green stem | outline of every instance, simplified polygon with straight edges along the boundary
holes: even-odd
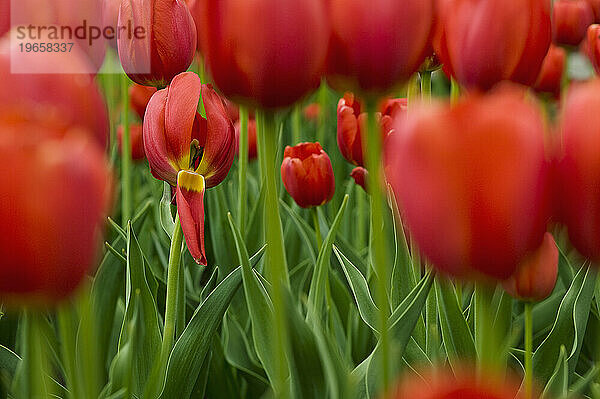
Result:
[[[247,178],[248,152],[248,127],[249,117],[247,108],[240,106],[239,110],[240,126],[239,149],[239,191],[238,216],[240,229],[242,236],[245,236],[246,208],[247,208]]]
[[[475,340],[478,357],[478,368],[479,376],[483,378],[483,372],[496,364],[497,360],[495,358],[497,351],[495,333],[492,327],[491,308],[491,299],[493,294],[489,286],[484,283],[476,283],[475,288]]]
[[[433,360],[436,358],[437,353],[437,349],[439,345],[438,337],[437,302],[435,290],[431,290],[427,298],[426,303],[426,352],[430,359]]]
[[[421,81],[421,91],[422,99],[427,102],[431,102],[432,86],[432,72],[430,71],[424,71],[420,73]]]
[[[297,104],[294,108],[292,112],[292,144],[295,145],[301,142],[301,105]]]
[[[68,389],[68,394],[70,398],[75,398],[84,397],[83,391],[81,385],[80,369],[77,368],[76,353],[76,336],[74,330],[73,312],[70,306],[63,306],[58,310],[57,317],[61,342],[61,357],[64,365],[66,386]]]
[[[460,87],[457,81],[453,78],[451,78],[451,89],[450,94],[451,104],[453,105],[457,103],[460,97]]]
[[[388,269],[388,260],[386,252],[385,239],[383,228],[384,224],[385,198],[379,181],[382,171],[381,161],[382,143],[382,137],[376,115],[377,106],[375,100],[369,103],[368,120],[367,163],[369,174],[368,184],[371,197],[371,257],[373,268],[377,276],[377,302],[380,312],[380,341],[382,365],[381,388],[385,390],[389,385],[390,380],[389,359],[389,344],[387,322],[390,313],[387,293]]]
[[[533,343],[532,345],[533,337],[533,326],[532,305],[530,302],[526,302],[524,306],[525,327],[524,331],[525,351],[525,399],[533,399],[533,368],[532,359]]]
[[[326,133],[326,129],[328,113],[329,104],[328,97],[328,87],[325,79],[323,79],[319,91],[318,95],[318,99],[320,106],[320,110],[319,125],[317,133],[317,142],[323,143],[325,139]]]
[[[274,308],[276,340],[274,344],[276,349],[277,374],[274,388],[279,396],[285,393],[285,384],[288,373],[286,359],[287,337],[287,327],[285,319],[285,310],[283,304],[283,293],[284,287],[289,287],[289,275],[284,247],[283,231],[280,217],[278,188],[279,170],[276,160],[278,137],[274,113],[262,111],[257,113],[258,122],[257,127],[257,135],[261,175],[266,188],[264,208],[265,222],[265,237],[267,245],[265,259],[265,273],[272,285],[271,295]]]
[[[409,110],[413,106],[416,101],[417,103],[420,93],[419,78],[419,74],[415,73],[409,80],[407,88],[407,94],[406,94]]]
[[[44,316],[29,310],[25,310],[21,319],[21,326],[22,336],[25,342],[22,355],[23,360],[19,364],[15,378],[15,397],[19,399],[40,398],[44,398],[49,397],[50,392],[48,392],[45,381],[47,366],[47,355],[43,341],[43,329],[41,325]]]
[[[125,75],[123,75],[122,86],[122,117],[123,133],[121,149],[121,156],[122,160],[121,167],[122,177],[121,175],[122,203],[122,225],[126,226],[127,222],[131,219],[132,206],[131,199],[131,145],[129,123],[129,78]]]
[[[357,203],[357,222],[356,226],[357,230],[355,237],[356,238],[355,245],[356,249],[360,251],[364,248],[366,237],[366,225],[365,223],[367,218],[366,203],[362,187],[355,185],[355,189],[356,193],[355,196]]]
[[[315,228],[315,232],[317,240],[319,252],[321,250],[322,244],[322,235],[321,235],[319,219],[318,212],[318,208],[314,206],[311,210],[313,218],[313,220]]]

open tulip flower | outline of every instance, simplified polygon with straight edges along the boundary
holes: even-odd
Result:
[[[210,85],[202,85],[197,75],[188,71],[175,77],[167,88],[157,92],[149,102],[145,117],[143,130],[145,151],[153,174],[156,178],[167,182],[176,189],[176,199],[181,226],[191,255],[201,265],[207,265],[204,247],[204,191],[221,183],[226,177],[233,162],[235,147],[235,136],[233,124],[227,115],[223,101]],[[206,113],[206,120],[196,111],[201,93]]]

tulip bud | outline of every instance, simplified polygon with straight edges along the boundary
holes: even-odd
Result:
[[[145,159],[145,155],[143,141],[142,125],[136,124],[132,124],[129,131],[130,135],[131,157],[132,159],[137,161]],[[124,131],[123,125],[118,127],[117,133],[118,139],[119,151],[122,151],[122,138]]]
[[[191,64],[196,50],[196,29],[192,16],[183,0],[122,0],[119,16],[119,29],[132,25],[131,32],[127,33],[121,33],[118,39],[118,50],[121,63],[128,76],[137,83],[146,86],[165,87],[178,74],[186,71]]]
[[[202,52],[215,83],[228,98],[264,108],[276,108],[291,105],[319,85],[325,62],[329,32],[323,0],[258,0],[252,1],[230,0],[205,0],[197,2]]]
[[[151,98],[157,90],[155,87],[144,86],[136,84],[134,84],[129,87],[130,106],[143,121],[146,109],[146,108]]]
[[[354,180],[356,184],[363,188],[364,191],[368,193],[367,187],[368,177],[368,170],[363,167],[357,167],[352,170],[351,175],[351,176]]]
[[[288,192],[300,207],[307,208],[324,205],[332,199],[335,191],[335,180],[331,163],[329,156],[326,154],[319,143],[302,143],[292,147],[286,147],[284,153],[284,159],[281,168],[282,179],[285,187]]]
[[[563,75],[566,64],[566,52],[563,48],[551,45],[542,67],[539,77],[535,86],[535,90],[539,92],[551,93],[556,98],[560,97]]]
[[[561,187],[560,209],[561,219],[567,226],[570,240],[581,254],[595,261],[600,261],[600,192],[600,130],[600,80],[594,80],[587,83],[575,85],[570,88],[563,106],[560,125],[562,136],[562,146],[558,161],[559,187]]]
[[[594,24],[588,28],[586,45],[585,52],[589,58],[597,74],[600,74],[600,25]]]
[[[444,70],[452,76],[461,84],[470,89],[488,90],[497,83],[503,80],[510,80],[527,85],[534,85],[551,41],[550,0],[510,0],[500,1],[440,0],[438,4],[438,29],[434,39],[434,49],[444,65]]]
[[[549,195],[549,164],[545,150],[545,125],[538,107],[525,100],[525,92],[507,88],[489,96],[472,95],[454,107],[438,105],[415,107],[411,113],[396,120],[395,129],[385,144],[386,175],[392,187],[405,223],[422,251],[437,268],[452,275],[466,277],[482,274],[500,279],[507,279],[513,273],[522,258],[541,244],[550,212]]]
[[[503,282],[504,289],[512,296],[521,300],[534,301],[540,301],[548,297],[552,292],[557,281],[559,252],[551,233],[546,233],[541,246],[522,260],[514,274],[507,280]]]
[[[377,94],[388,91],[395,85],[406,81],[421,65],[429,48],[434,22],[434,2],[430,0],[374,0],[370,1],[358,0],[331,0],[329,4],[329,11],[332,24],[332,34],[328,60],[328,81],[341,90],[352,90],[367,94]]]
[[[555,0],[553,7],[553,41],[558,44],[576,46],[584,39],[588,26],[594,23],[594,12],[589,3],[585,0]]]
[[[256,119],[249,119],[248,124],[248,160],[255,160],[257,157],[257,144]],[[239,157],[239,141],[241,125],[239,120],[235,123],[236,145],[236,153]]]

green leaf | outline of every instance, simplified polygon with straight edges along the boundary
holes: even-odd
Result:
[[[288,214],[290,218],[293,222],[296,227],[298,233],[304,242],[309,255],[314,264],[317,262],[317,258],[315,254],[318,248],[316,240],[315,231],[307,224],[305,220],[299,217],[297,213],[292,210],[283,200],[280,200],[280,205],[283,210]]]
[[[235,318],[229,312],[223,322],[223,342],[225,359],[232,365],[238,369],[253,376],[262,381],[266,386],[268,383],[262,367],[252,359],[250,347],[246,333]]]
[[[195,382],[200,374],[202,365],[211,346],[213,336],[219,326],[228,307],[239,287],[241,282],[241,267],[238,267],[225,278],[196,310],[190,321],[173,348],[168,362],[164,388],[161,395],[162,399],[186,399],[190,398]]]
[[[553,398],[566,398],[568,391],[569,371],[565,346],[561,344],[559,357],[553,372],[542,394],[542,399]]]
[[[173,219],[171,208],[172,198],[172,192],[171,187],[168,182],[163,182],[163,194],[160,202],[159,209],[160,223],[163,230],[171,240],[175,227],[175,223]]]
[[[14,376],[16,370],[19,363],[21,359],[18,355],[8,348],[0,344],[0,369],[6,371],[11,377]]]

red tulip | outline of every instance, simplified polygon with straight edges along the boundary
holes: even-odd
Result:
[[[565,45],[577,46],[585,37],[588,26],[594,23],[595,16],[590,4],[585,0],[555,0],[553,8],[553,39],[555,43]]]
[[[132,23],[136,29],[132,35],[124,34],[120,35],[118,42],[119,56],[124,69],[128,76],[137,83],[147,86],[164,87],[178,74],[187,70],[192,63],[196,48],[196,26],[184,0],[153,0],[149,3],[141,0],[122,0],[119,16],[119,27],[125,27]]]
[[[130,127],[130,132],[131,158],[138,161],[145,159],[145,156],[143,140],[143,132],[142,125],[136,124],[132,124]],[[119,126],[117,133],[118,139],[119,151],[122,151],[122,136],[124,132],[123,126]]]
[[[233,125],[227,115],[223,101],[210,85],[202,85],[197,75],[189,71],[176,76],[168,87],[157,92],[149,102],[144,120],[143,132],[145,152],[149,162],[152,174],[158,179],[163,180],[176,187],[176,197],[178,212],[186,242],[191,255],[201,265],[207,264],[204,248],[204,220],[203,201],[205,190],[221,183],[227,175],[233,162],[235,143],[235,134]],[[206,120],[196,111],[201,93],[206,113]]]
[[[281,173],[283,182],[286,189],[290,195],[300,207],[307,208],[324,205],[332,199],[335,191],[335,180],[330,159],[319,143],[301,143],[293,147],[287,146],[284,152],[284,159],[281,168]]]
[[[563,74],[565,70],[566,62],[566,52],[563,48],[551,45],[543,64],[541,72],[535,85],[535,90],[539,92],[544,92],[551,93],[556,98],[560,98]]]
[[[318,122],[320,117],[321,117],[321,108],[320,104],[316,103],[311,103],[305,107],[303,111],[304,118],[309,121]]]
[[[155,87],[144,86],[136,84],[129,87],[130,106],[138,115],[143,121],[146,109],[146,108],[151,98],[157,90]]]
[[[253,160],[257,158],[257,144],[256,119],[249,119],[248,124],[248,159]],[[240,129],[241,127],[239,119],[235,124],[236,144],[236,153],[239,157],[239,143]]]
[[[356,184],[363,188],[364,191],[368,193],[367,185],[368,179],[368,170],[363,167],[358,167],[354,168],[351,173],[351,177],[354,179],[355,183]]]
[[[594,22],[596,23],[600,23],[600,0],[586,0],[592,9],[594,13]]]
[[[551,233],[546,233],[541,246],[536,250],[527,256],[520,264],[516,272],[507,280],[503,282],[503,286],[508,293],[512,296],[519,299],[531,301],[540,301],[548,297],[552,292],[557,281],[559,252]]]
[[[595,69],[597,74],[600,74],[600,25],[595,24],[588,27],[587,37],[587,41],[585,51]]]
[[[551,41],[550,0],[509,0],[501,1],[438,0],[438,11],[439,23],[434,43],[434,48],[444,65],[444,69],[465,87],[487,90],[502,80],[510,80],[527,85],[535,84]]]
[[[266,108],[284,107],[294,103],[318,85],[324,68],[329,32],[323,0],[256,0],[252,1],[232,0],[204,0],[197,2],[202,53],[215,83],[228,98]]]
[[[600,115],[598,111],[600,104],[600,80],[595,80],[588,83],[573,86],[568,93],[563,107],[560,126],[562,135],[562,147],[558,162],[559,176],[559,185],[561,189],[561,217],[568,229],[570,239],[574,246],[585,256],[596,261],[600,260],[600,192],[600,154],[598,150],[600,146]]]
[[[420,66],[428,51],[434,23],[434,0],[374,0],[370,1],[358,0],[329,0],[329,11],[332,24],[332,35],[328,60],[329,80],[335,87],[339,87],[343,90],[351,89],[365,94],[386,92],[395,85],[406,81]]]
[[[538,108],[524,99],[525,94],[519,90],[506,89],[489,96],[472,95],[454,108],[447,106],[417,107],[408,115],[397,120],[395,132],[388,138],[386,145],[386,172],[409,230],[423,252],[437,268],[452,275],[468,277],[482,274],[501,279],[505,279],[512,275],[522,258],[541,244],[550,212],[549,195],[549,163],[546,158],[544,121]]]

